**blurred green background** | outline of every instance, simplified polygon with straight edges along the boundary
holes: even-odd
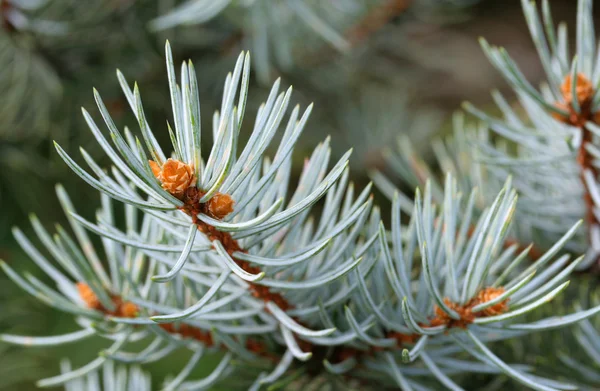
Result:
[[[248,123],[276,77],[281,77],[283,86],[294,85],[294,100],[304,106],[315,101],[314,111],[295,155],[298,168],[317,143],[330,133],[335,157],[354,146],[352,162],[353,179],[361,185],[367,182],[366,169],[382,165],[381,150],[394,144],[399,133],[407,133],[426,157],[430,139],[449,130],[448,117],[466,99],[482,107],[490,106],[490,89],[507,87],[481,52],[476,38],[483,36],[496,45],[505,46],[532,82],[541,80],[541,68],[522,17],[519,0],[445,1],[441,0],[331,1],[337,8],[318,10],[318,15],[351,44],[342,53],[298,20],[290,19],[289,34],[278,34],[272,19],[265,17],[257,25],[250,7],[232,6],[204,24],[177,26],[159,31],[151,30],[149,23],[182,2],[153,0],[67,0],[51,1],[0,0],[0,257],[16,268],[44,277],[16,245],[10,231],[15,224],[29,234],[28,213],[36,213],[48,228],[65,221],[54,193],[54,183],[63,183],[83,216],[92,217],[99,202],[97,193],[71,173],[55,153],[51,140],[56,140],[72,155],[81,145],[95,158],[108,165],[79,112],[82,105],[96,117],[91,87],[98,88],[118,125],[137,129],[114,73],[118,67],[131,82],[138,81],[150,123],[165,143],[167,139],[165,120],[171,118],[163,51],[165,39],[171,40],[176,64],[188,58],[194,60],[200,84],[203,118],[205,122],[220,103],[223,79],[232,67],[240,50],[250,49],[255,70],[249,96]],[[67,356],[77,365],[91,360],[101,343],[97,341],[88,344],[49,349],[19,349],[0,344],[0,390],[30,390],[37,379],[58,372],[58,358]],[[76,329],[71,317],[50,310],[20,290],[4,276],[0,274],[0,331],[28,335],[52,335]],[[555,20],[574,21],[576,0],[551,0]],[[183,354],[179,361],[147,366],[157,385],[166,374],[176,372],[189,358]],[[267,28],[272,51],[265,53],[257,43],[259,25]],[[291,55],[281,55],[272,40],[285,40]],[[345,5],[365,2],[365,9],[343,14]],[[265,4],[266,12],[281,6],[277,0]],[[207,373],[214,363],[207,361],[197,371]]]

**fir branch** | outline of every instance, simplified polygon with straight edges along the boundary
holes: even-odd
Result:
[[[548,0],[542,1],[542,17],[538,15],[535,3],[523,0],[522,4],[527,23],[547,77],[547,84],[539,92],[526,79],[504,49],[490,46],[485,40],[481,41],[484,51],[492,63],[503,75],[517,94],[531,125],[525,125],[498,93],[493,96],[504,115],[504,119],[491,118],[470,105],[465,105],[466,109],[488,123],[492,130],[519,147],[517,154],[506,153],[500,143],[495,146],[488,141],[481,146],[485,163],[497,171],[514,173],[520,190],[538,206],[534,209],[548,224],[526,220],[520,224],[524,231],[541,230],[549,239],[557,236],[548,227],[552,225],[551,221],[584,218],[587,225],[586,235],[580,242],[578,250],[587,250],[586,259],[580,267],[586,268],[596,263],[599,253],[597,244],[598,222],[595,212],[598,175],[594,153],[597,137],[592,128],[597,120],[597,95],[598,67],[591,15],[592,2],[588,0],[578,1],[576,52],[572,58],[568,51],[566,30],[563,24],[555,33]],[[548,171],[548,165],[536,155],[542,151],[556,161],[557,169],[554,178]],[[535,171],[537,175],[536,183],[544,190],[534,192],[530,177]],[[576,176],[579,184],[573,183]],[[568,211],[561,216],[561,211]]]
[[[77,215],[65,191],[59,187],[57,193],[75,237],[59,226],[53,236],[33,217],[34,230],[55,263],[50,261],[17,229],[13,233],[27,254],[52,279],[52,287],[27,274],[22,276],[5,263],[0,266],[17,285],[48,305],[77,317],[82,330],[68,335],[28,339],[8,334],[1,338],[8,343],[59,344],[83,340],[93,332],[112,344],[87,365],[38,382],[41,387],[68,383],[84,376],[91,377],[110,360],[132,363],[160,361],[181,347],[193,352],[189,362],[164,386],[168,389],[206,388],[228,377],[237,361],[256,366],[250,388],[286,385],[303,375],[366,380],[375,373],[380,383],[410,389],[423,389],[427,382],[456,389],[455,375],[472,372],[459,357],[466,352],[480,372],[503,373],[537,391],[572,386],[536,376],[527,367],[508,364],[487,346],[490,342],[510,340],[533,332],[571,326],[600,312],[600,306],[559,318],[520,323],[515,320],[552,300],[569,285],[568,276],[583,259],[558,254],[576,235],[579,222],[565,230],[534,263],[521,267],[526,251],[515,255],[515,246],[505,250],[509,229],[517,210],[517,192],[508,178],[499,189],[488,188],[493,199],[477,201],[469,182],[478,177],[447,175],[443,184],[429,181],[412,198],[393,193],[391,231],[384,227],[379,208],[374,206],[369,186],[356,194],[348,169],[349,151],[329,169],[329,139],[318,145],[306,161],[294,192],[288,194],[292,151],[309,117],[310,107],[301,115],[298,106],[291,111],[287,124],[283,123],[292,90],[280,93],[277,81],[265,103],[260,106],[253,130],[244,147],[237,145],[245,112],[250,65],[249,56],[242,53],[226,79],[221,107],[213,117],[213,142],[209,156],[202,156],[199,94],[193,64],[183,63],[178,81],[168,42],[166,59],[173,120],[169,129],[173,153],[165,153],[150,129],[137,86],[132,89],[122,74],[117,77],[141,130],[141,141],[127,128],[121,133],[97,91],[93,94],[114,145],[110,144],[85,109],[84,117],[97,142],[114,164],[108,175],[85,150],[81,153],[91,172],[86,171],[57,144],[58,153],[76,174],[102,194],[102,204],[94,224]],[[204,379],[186,380],[206,352],[227,351],[218,366]],[[111,198],[124,204],[125,228],[117,228]],[[266,157],[267,147],[281,127],[281,140],[272,158]],[[102,254],[93,246],[86,229],[102,237]],[[141,341],[146,344],[141,352],[124,351],[130,344]],[[407,225],[402,225],[402,210],[410,217]],[[478,169],[463,161],[455,167]],[[321,207],[318,214],[312,210],[318,201]]]

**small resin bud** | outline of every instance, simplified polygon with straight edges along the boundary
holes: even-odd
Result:
[[[229,194],[216,193],[207,203],[208,207],[208,211],[211,216],[217,219],[222,219],[233,211],[233,209],[235,202]]]
[[[499,315],[508,311],[508,298],[502,301],[494,304],[478,312],[472,312],[472,308],[478,305],[491,301],[504,293],[505,289],[502,287],[497,288],[491,287],[486,287],[477,293],[477,295],[469,300],[466,304],[462,305],[452,302],[449,298],[444,298],[444,302],[446,306],[454,311],[459,315],[460,319],[454,319],[440,307],[435,304],[434,309],[435,317],[430,320],[430,325],[433,326],[445,325],[449,328],[456,327],[465,328],[478,317],[485,317]]]
[[[118,311],[118,315],[122,317],[129,318],[133,318],[137,317],[139,309],[138,308],[134,303],[130,302],[124,302],[119,306]]]
[[[594,89],[590,80],[585,77],[582,73],[577,73],[575,91],[577,101],[581,109],[578,112],[573,109],[574,98],[572,88],[572,78],[570,74],[566,76],[561,87],[561,92],[563,96],[563,101],[555,103],[555,107],[569,114],[563,115],[557,113],[552,113],[552,116],[559,121],[575,126],[580,127],[584,126],[587,121],[591,120],[597,123],[600,118],[598,112],[594,113],[591,112],[592,106],[592,101],[594,94]]]
[[[496,298],[504,293],[505,289],[501,287],[500,288],[488,287],[479,292],[475,300],[476,301],[476,305],[488,302]],[[508,299],[502,301],[484,309],[477,314],[479,315],[488,316],[492,316],[499,315],[506,312],[508,309]]]
[[[101,309],[102,306],[96,295],[93,291],[87,284],[79,281],[76,285],[78,290],[79,295],[84,302],[88,308],[95,309]]]
[[[150,166],[155,177],[160,181],[163,188],[173,195],[179,198],[183,197],[185,190],[196,184],[193,167],[180,161],[169,158],[163,165],[162,167],[153,161],[149,161]]]
[[[578,73],[576,77],[576,91],[578,102],[581,104],[590,100],[593,96],[593,86],[590,80],[585,77],[582,73]],[[566,102],[569,103],[573,102],[572,87],[572,79],[571,75],[567,75],[561,87],[561,91]]]
[[[467,303],[467,305],[460,305],[451,301],[447,298],[444,298],[444,304],[458,314],[460,318],[459,320],[454,319],[440,307],[437,305],[434,306],[435,317],[431,321],[431,326],[445,325],[449,328],[453,328],[456,327],[464,329],[475,320],[475,316],[471,310],[472,303]]]

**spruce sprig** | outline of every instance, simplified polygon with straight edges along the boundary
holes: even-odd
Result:
[[[44,303],[74,316],[82,330],[54,337],[1,336],[5,342],[24,345],[57,345],[81,341],[97,334],[112,344],[87,365],[38,382],[41,387],[65,384],[92,373],[112,361],[140,364],[165,359],[179,349],[191,350],[192,357],[176,376],[166,381],[164,389],[203,389],[227,378],[242,363],[257,368],[247,385],[252,389],[289,383],[303,373],[328,373],[333,382],[346,378],[369,380],[378,372],[387,375],[379,380],[406,389],[425,389],[430,382],[452,389],[461,389],[452,376],[475,371],[505,374],[535,390],[570,389],[571,385],[534,376],[527,367],[506,364],[486,344],[570,325],[596,314],[600,307],[534,322],[518,323],[515,319],[550,301],[568,286],[567,276],[582,259],[558,254],[576,233],[579,222],[568,229],[534,264],[524,264],[528,252],[505,246],[518,199],[510,178],[491,202],[475,211],[476,192],[464,192],[450,174],[436,194],[428,181],[406,208],[398,192],[393,196],[391,231],[387,230],[370,194],[370,185],[359,192],[349,180],[348,152],[330,168],[329,138],[317,146],[305,163],[296,187],[291,186],[291,154],[311,111],[294,108],[284,122],[292,91],[279,92],[281,82],[276,81],[266,102],[259,107],[252,133],[243,147],[238,143],[245,111],[250,67],[249,55],[242,53],[225,81],[222,106],[213,116],[211,154],[203,156],[198,84],[192,63],[184,63],[177,81],[170,46],[166,44],[167,72],[173,119],[167,126],[174,152],[164,153],[144,114],[139,87],[130,85],[119,71],[118,79],[140,127],[141,139],[127,128],[121,133],[96,90],[93,95],[112,140],[112,146],[87,110],[82,113],[92,133],[113,164],[108,174],[82,149],[82,156],[92,173],[85,170],[57,144],[57,152],[75,173],[102,194],[102,206],[93,223],[77,214],[63,188],[56,189],[75,237],[58,225],[53,236],[32,216],[32,227],[54,262],[41,253],[19,229],[13,230],[16,240],[53,282],[53,287],[30,275],[21,276],[3,262],[1,267],[14,282]],[[202,379],[187,379],[206,352],[225,351],[214,372]],[[112,200],[124,204],[125,225],[119,228]],[[267,149],[279,129],[282,137],[272,157],[267,157]],[[102,250],[94,248],[88,231],[102,238]],[[142,351],[127,351],[138,340],[146,344]],[[461,358],[464,351],[475,360],[467,363]],[[408,225],[402,224],[401,211],[409,215]]]

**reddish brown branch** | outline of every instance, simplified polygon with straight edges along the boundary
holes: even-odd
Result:
[[[555,106],[567,112],[568,116],[564,116],[557,114],[552,114],[556,119],[567,124],[580,128],[582,132],[582,140],[577,152],[576,160],[580,168],[580,176],[584,189],[584,194],[583,198],[586,209],[585,218],[588,228],[588,232],[591,233],[590,227],[599,222],[594,213],[594,205],[591,193],[586,183],[584,173],[588,170],[592,172],[594,178],[598,177],[598,170],[593,164],[593,157],[587,150],[587,144],[593,142],[593,134],[586,126],[587,121],[591,121],[595,123],[600,123],[600,113],[596,113],[592,112],[592,107],[594,92],[592,83],[584,74],[578,73],[576,81],[576,98],[580,108],[579,113],[573,108],[572,77],[568,75],[561,86],[564,102],[558,102]],[[592,239],[588,235],[588,240]]]
[[[505,292],[504,288],[499,288],[487,287],[478,292],[476,296],[463,305],[453,302],[446,297],[443,302],[450,308],[459,314],[459,319],[453,319],[437,305],[434,306],[434,316],[430,319],[428,323],[419,323],[419,326],[425,328],[445,325],[447,329],[456,328],[461,328],[466,329],[468,325],[474,322],[476,318],[488,317],[498,315],[508,311],[508,298],[502,301],[477,312],[471,311],[477,305],[488,302],[496,298]],[[375,347],[371,347],[366,351],[345,347],[335,350],[332,359],[336,362],[340,362],[352,357],[358,358],[362,356],[371,356],[378,352],[386,349]],[[417,333],[407,334],[394,331],[388,331],[385,337],[395,339],[397,343],[392,349],[401,349],[409,345],[414,345],[422,335]]]
[[[139,307],[132,302],[123,300],[121,296],[111,293],[110,296],[114,309],[112,310],[105,308],[90,287],[86,283],[80,282],[76,284],[80,295],[87,307],[101,312],[106,316],[110,316],[130,318],[135,318],[139,316]],[[168,333],[178,335],[183,338],[190,339],[200,342],[205,346],[210,347],[215,346],[214,340],[211,332],[183,323],[160,323],[156,325]],[[248,338],[245,342],[245,347],[250,351],[262,357],[274,360],[278,358],[268,351],[265,343],[259,340]]]
[[[161,166],[153,161],[148,161],[155,177],[161,182],[163,188],[176,197],[182,200],[185,204],[180,209],[191,217],[198,230],[207,235],[211,241],[218,240],[238,266],[250,274],[260,274],[260,269],[243,260],[236,258],[233,253],[240,252],[246,252],[228,232],[223,232],[197,218],[200,213],[220,220],[233,211],[234,201],[229,194],[216,193],[206,202],[200,204],[200,199],[206,194],[195,187],[196,180],[193,167],[177,160],[169,159]],[[272,301],[284,311],[291,309],[292,305],[280,294],[272,292],[270,288],[249,282],[250,289],[255,297],[259,298],[266,302]]]
[[[233,201],[229,195],[223,194],[217,194],[210,199],[207,203],[199,203],[198,201],[204,194],[194,186],[190,186],[185,192],[183,199],[185,206],[181,209],[191,216],[193,221],[197,226],[200,231],[207,235],[211,241],[218,240],[223,246],[227,252],[240,268],[251,274],[258,274],[261,272],[260,268],[252,265],[248,262],[235,257],[233,253],[240,252],[246,253],[247,251],[240,246],[237,240],[233,239],[230,233],[219,231],[214,227],[201,221],[197,217],[198,214],[204,214],[215,217],[221,218],[230,213],[233,209]],[[268,287],[249,282],[249,288],[254,296],[266,302],[272,301],[280,308],[285,311],[294,307],[279,293],[273,291]]]
[[[105,316],[110,316],[130,318],[136,318],[139,314],[139,309],[137,305],[131,302],[123,300],[121,296],[110,293],[112,303],[115,308],[114,310],[109,310],[102,305],[96,295],[88,285],[80,281],[77,285],[80,296],[89,308],[102,312]],[[158,326],[168,333],[181,335],[184,338],[190,338],[198,341],[209,347],[214,345],[211,333],[195,327],[184,324],[177,325],[170,323],[158,324]]]

